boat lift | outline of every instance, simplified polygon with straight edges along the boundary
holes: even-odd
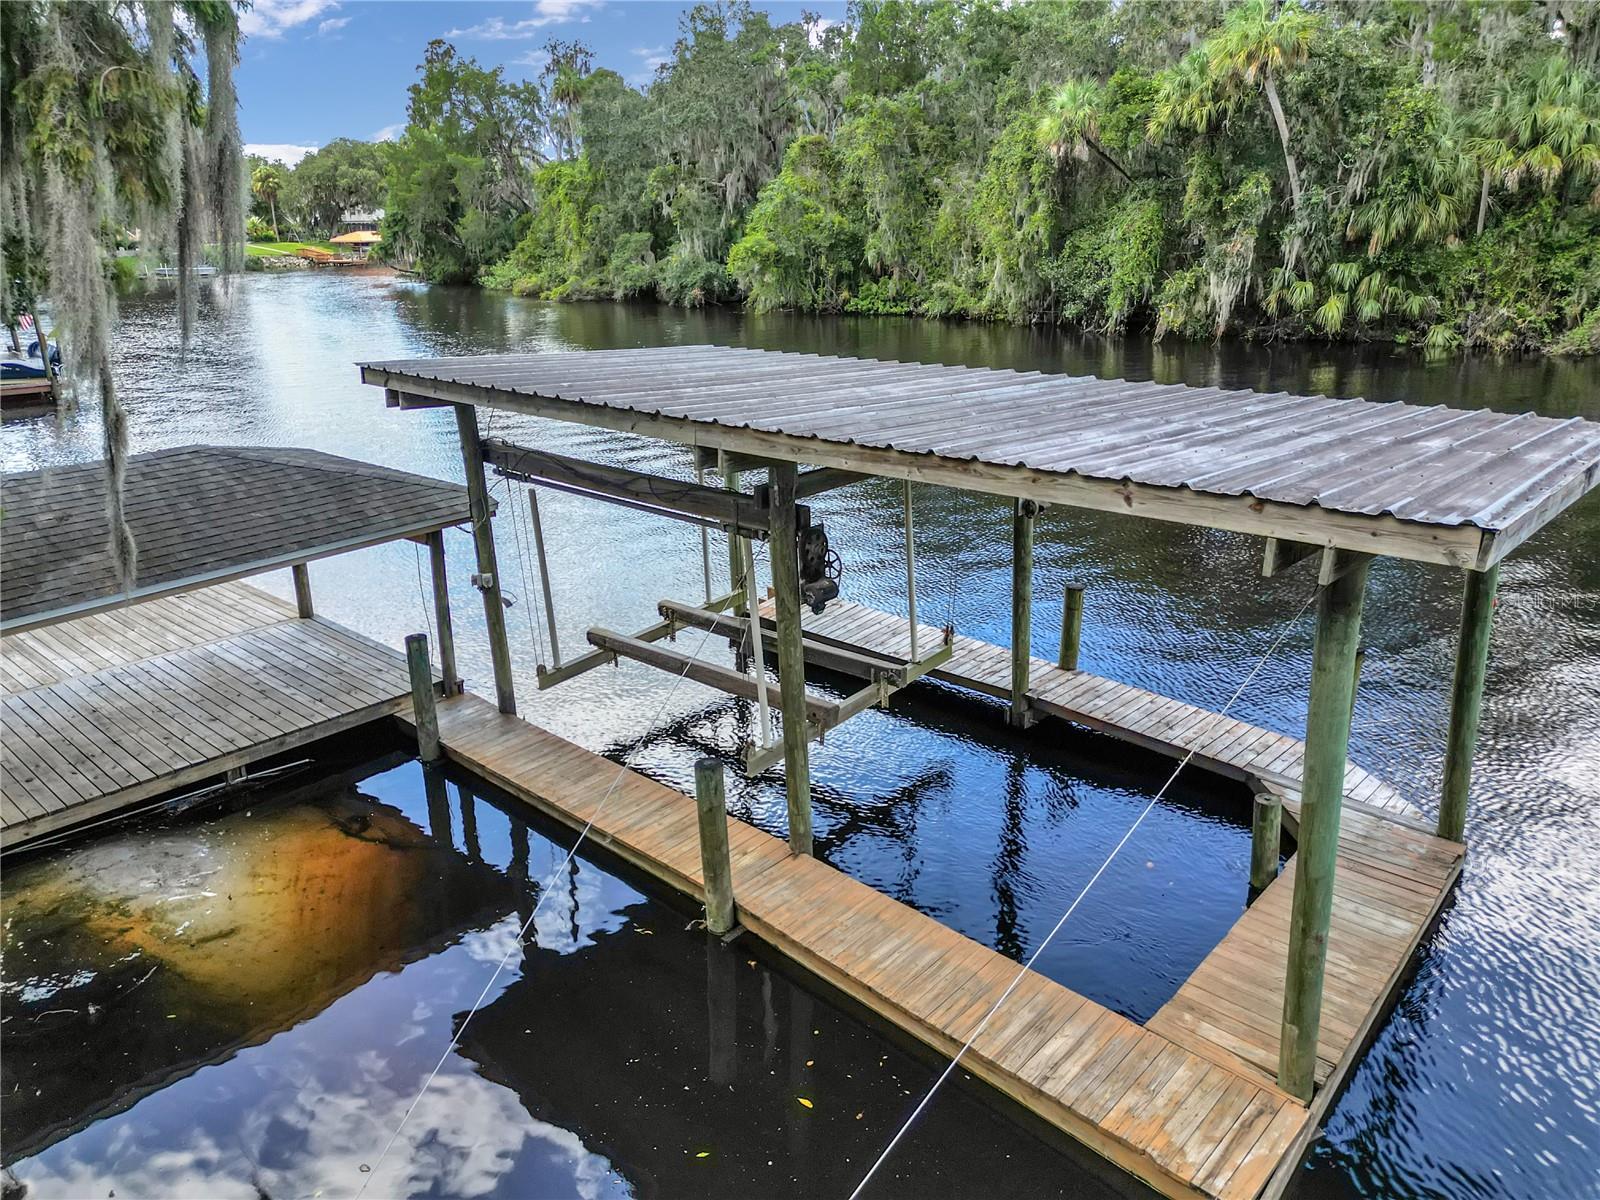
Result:
[[[744,746],[745,772],[753,777],[784,761],[784,743],[773,736],[766,663],[768,654],[777,654],[778,628],[755,594],[754,541],[766,542],[776,556],[771,483],[762,483],[746,494],[739,486],[743,472],[771,468],[768,459],[695,448],[696,483],[585,461],[489,437],[482,442],[484,460],[500,477],[529,484],[529,510],[552,662],[537,665],[538,688],[544,691],[592,669],[628,658],[757,703],[760,740]],[[630,635],[595,626],[587,630],[588,651],[565,661],[560,656],[548,563],[536,488],[549,488],[700,526],[705,596],[698,605],[666,598],[657,605],[660,620]],[[804,664],[868,680],[866,685],[838,701],[804,694],[805,740],[823,742],[828,731],[868,708],[885,706],[892,694],[947,662],[953,651],[953,629],[945,626],[938,645],[922,654],[916,620],[916,580],[910,482],[903,491],[907,601],[911,619],[909,657],[839,646],[801,630]],[[809,505],[796,504],[795,534],[787,552],[794,556],[800,603],[819,615],[839,593],[839,565],[822,525],[812,523]],[[727,638],[736,653],[735,667],[713,663],[660,644],[691,628]],[[869,478],[859,473],[826,467],[806,470],[796,475],[795,497],[804,498]],[[710,537],[712,529],[727,536],[730,591],[713,597]],[[723,487],[704,484],[705,473],[714,467],[723,475]]]

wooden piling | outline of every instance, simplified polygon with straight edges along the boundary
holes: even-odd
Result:
[[[405,640],[407,661],[411,683],[414,721],[420,757],[424,763],[436,762],[442,755],[429,649],[428,635],[422,633],[408,635]]]
[[[720,760],[707,756],[697,760],[695,766],[695,790],[705,895],[706,923],[710,933],[721,936],[731,931],[736,922],[728,833],[724,773]]]
[[[298,618],[308,620],[315,616],[314,605],[309,576],[308,564],[304,563],[292,564],[291,570]]]
[[[498,708],[502,713],[515,715],[516,709],[509,645],[491,519],[491,510],[485,478],[482,449],[474,405],[456,404],[455,410],[467,484],[478,570],[477,585],[482,595],[496,687]]]
[[[790,846],[794,854],[812,854],[812,829],[804,655],[802,637],[796,503],[797,471],[794,463],[776,462],[769,469],[771,504],[769,545],[774,588]]]
[[[727,548],[730,591],[738,591],[746,577],[745,567],[749,550],[748,539],[742,539],[730,530]],[[730,491],[740,491],[740,472],[733,467],[731,457],[724,451],[718,451],[718,460],[724,487]],[[734,605],[734,612],[741,616],[747,613],[746,603],[754,598],[754,583],[752,578],[745,587],[741,603]]]
[[[1437,824],[1437,836],[1454,841],[1463,841],[1472,765],[1480,719],[1499,569],[1498,565],[1484,572],[1467,571],[1464,585],[1463,606],[1453,682],[1440,813]]]
[[[1370,559],[1362,557],[1320,591],[1310,691],[1295,882],[1291,912],[1279,1064],[1279,1085],[1288,1093],[1308,1102],[1313,1090],[1350,724],[1355,655],[1359,643],[1362,605]]]
[[[1078,669],[1083,610],[1083,584],[1067,583],[1064,590],[1061,635],[1058,663],[1060,669],[1074,671]]]
[[[454,641],[453,624],[449,598],[447,563],[442,529],[427,534],[426,540],[430,557],[430,569],[437,638],[444,695],[458,695],[462,690],[462,684],[457,665]]]
[[[1254,796],[1252,827],[1252,847],[1250,873],[1250,887],[1258,891],[1263,890],[1277,878],[1281,853],[1281,830],[1282,802],[1280,797],[1271,793],[1259,793]]]
[[[1032,722],[1027,694],[1030,678],[1032,576],[1034,535],[1034,520],[1039,507],[1034,501],[1018,500],[1014,504],[1011,657],[1012,666],[1009,723],[1018,728],[1027,728]]]

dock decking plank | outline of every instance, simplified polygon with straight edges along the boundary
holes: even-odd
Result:
[[[289,604],[242,584],[233,583],[76,619],[0,638],[4,685],[5,738],[0,741],[0,836],[7,848],[167,793],[241,765],[397,711],[409,701],[410,681],[402,655],[321,619],[299,620]]]

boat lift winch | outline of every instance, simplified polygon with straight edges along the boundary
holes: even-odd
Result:
[[[745,770],[752,777],[783,761],[783,742],[773,736],[765,663],[769,653],[776,653],[776,623],[754,591],[754,541],[771,542],[773,521],[769,485],[763,483],[747,494],[738,488],[741,473],[770,466],[769,460],[696,447],[696,483],[599,464],[492,438],[482,442],[484,461],[501,477],[529,484],[529,511],[552,661],[537,663],[538,687],[543,691],[595,668],[629,658],[757,703],[760,741],[744,747]],[[539,486],[700,525],[705,596],[698,605],[665,598],[657,605],[661,620],[630,635],[595,626],[587,630],[588,652],[561,661],[537,492]],[[842,646],[801,629],[804,664],[867,680],[866,686],[837,701],[805,693],[806,739],[822,741],[827,732],[867,708],[886,705],[889,696],[950,659],[954,632],[946,626],[935,649],[921,655],[916,617],[916,589],[910,483],[903,492],[907,599],[911,619],[909,655],[901,657]],[[839,595],[842,565],[823,525],[812,521],[809,505],[797,504],[793,552],[797,557],[800,601],[817,616]],[[726,638],[737,653],[734,668],[707,661],[659,644],[689,627]],[[812,468],[797,475],[796,496],[803,498],[868,478],[836,468]],[[729,592],[714,597],[709,532],[716,529],[728,537]],[[724,487],[705,484],[705,474],[713,466],[722,473]]]

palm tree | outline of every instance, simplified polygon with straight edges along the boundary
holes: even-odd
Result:
[[[1221,27],[1166,74],[1149,127],[1153,139],[1176,125],[1202,132],[1212,127],[1244,94],[1258,89],[1265,100],[1282,148],[1294,209],[1300,209],[1303,189],[1288,122],[1278,89],[1278,81],[1287,70],[1307,60],[1319,20],[1291,1],[1280,8],[1266,0],[1249,0],[1228,10]]]
[[[1491,184],[1496,181],[1513,192],[1531,179],[1549,193],[1564,179],[1591,186],[1588,203],[1600,207],[1600,82],[1559,53],[1551,56],[1530,76],[1502,80],[1480,120],[1480,134],[1469,141],[1469,148],[1482,169],[1477,232],[1483,233]]]
[[[267,164],[256,168],[251,175],[251,190],[256,197],[269,203],[272,220],[274,241],[281,240],[276,219],[275,202],[281,192],[282,184],[282,175],[277,167]]]
[[[1040,140],[1058,160],[1070,152],[1077,160],[1086,161],[1091,151],[1131,184],[1132,179],[1127,170],[1101,147],[1099,115],[1103,105],[1103,87],[1095,81],[1078,79],[1063,84],[1050,99],[1046,115],[1041,118],[1038,127]]]
[[[1259,86],[1267,102],[1282,147],[1294,208],[1300,209],[1302,188],[1297,161],[1292,149],[1290,132],[1276,83],[1284,71],[1307,60],[1317,20],[1292,2],[1276,9],[1266,0],[1252,0],[1229,11],[1219,32],[1206,41],[1205,49],[1213,78],[1217,79],[1226,93]]]

